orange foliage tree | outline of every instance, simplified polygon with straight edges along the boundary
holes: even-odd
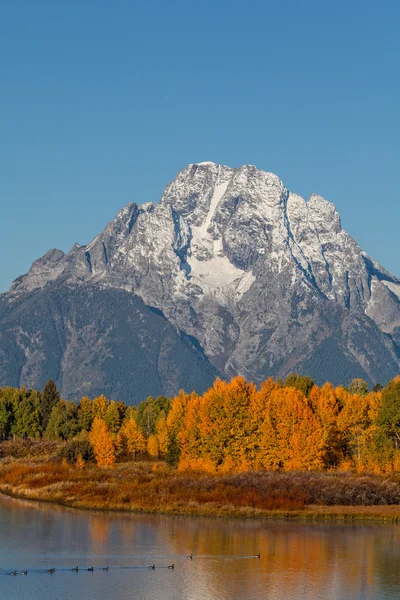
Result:
[[[166,456],[166,460],[173,465],[177,465],[180,461],[182,446],[182,432],[189,404],[194,398],[197,398],[197,394],[193,393],[189,395],[180,390],[180,394],[172,399],[171,408],[167,416],[166,421],[168,432],[168,448]]]
[[[305,470],[322,468],[325,447],[323,429],[317,415],[313,411],[310,401],[300,390],[291,387],[283,388],[275,387],[269,395],[266,407],[261,446],[261,462],[266,469]]]
[[[283,388],[272,380],[266,381],[259,393],[253,383],[246,382],[243,377],[237,377],[228,382],[219,380],[201,397],[191,398],[187,405],[180,435],[181,449],[179,469],[200,469],[212,472],[234,472],[257,468],[292,470],[297,469],[318,469],[324,466],[327,435],[319,417],[316,413],[311,402],[302,391],[292,387]]]
[[[341,408],[341,404],[331,383],[326,383],[320,388],[314,385],[309,396],[311,406],[314,412],[318,417],[323,430],[324,448],[324,453],[323,462],[325,467],[330,468],[334,468],[343,461],[344,455],[344,445],[343,432],[338,425],[338,418]]]
[[[156,423],[156,435],[158,447],[158,451],[161,456],[165,457],[168,451],[169,441],[169,433],[164,413],[162,414]]]
[[[116,459],[112,437],[104,420],[98,417],[95,417],[89,435],[89,440],[93,448],[97,464],[100,467],[111,468]]]
[[[154,435],[150,435],[147,441],[147,451],[150,456],[154,458],[158,458],[159,456],[159,446],[157,436],[153,434]]]
[[[217,380],[202,396],[181,392],[171,400],[162,397],[156,413],[154,407],[160,400],[151,398],[138,407],[127,407],[121,402],[108,401],[102,394],[92,401],[84,396],[75,412],[75,428],[90,438],[99,466],[111,466],[115,460],[113,441],[120,452],[134,456],[147,449],[149,456],[163,459],[181,469],[199,469],[210,472],[237,472],[255,469],[281,470],[346,469],[379,473],[400,472],[400,378],[396,378],[380,391],[377,385],[373,392],[368,392],[368,386],[363,380],[354,380],[349,387],[333,387],[329,382],[318,388],[310,378],[293,374],[281,382],[268,379],[258,388],[240,376],[228,381]],[[8,402],[9,392],[5,388],[2,414],[15,404]],[[6,436],[4,426],[0,435]],[[3,419],[12,419],[6,413]]]
[[[146,440],[136,422],[132,417],[125,420],[118,433],[116,442],[119,449],[122,453],[128,454],[132,454],[135,459],[137,454],[138,453],[146,449]]]

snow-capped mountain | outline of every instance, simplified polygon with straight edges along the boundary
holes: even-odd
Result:
[[[40,300],[40,291],[48,293],[53,289],[66,289],[122,291],[129,297],[140,297],[146,306],[158,310],[177,331],[188,336],[217,372],[227,376],[239,373],[258,382],[270,375],[283,376],[294,370],[313,375],[319,382],[326,379],[343,383],[358,375],[371,382],[386,381],[400,370],[400,282],[361,250],[356,243],[343,229],[335,206],[320,196],[312,195],[308,201],[288,191],[277,176],[248,165],[235,169],[207,162],[189,165],[167,186],[159,204],[128,204],[88,246],[75,245],[67,255],[53,249],[33,264],[28,274],[15,281],[1,302],[9,308],[34,295]],[[29,364],[30,343],[28,339],[22,353]],[[0,350],[8,335],[0,328]],[[92,335],[100,341],[103,334],[100,330]],[[64,390],[69,391],[69,385],[63,376]],[[129,315],[119,314],[118,319],[123,322]]]

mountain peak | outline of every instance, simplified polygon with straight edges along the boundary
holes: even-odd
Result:
[[[321,196],[316,194],[312,194],[307,202],[308,208],[317,227],[321,230],[327,230],[337,232],[341,231],[341,219],[335,205]]]
[[[166,188],[159,203],[129,204],[87,246],[75,247],[66,255],[55,249],[33,264],[28,274],[15,281],[10,291],[13,298],[35,291],[67,286],[119,291],[141,298],[145,304],[159,311],[176,328],[196,341],[217,370],[228,376],[239,373],[258,382],[271,374],[283,376],[293,369],[339,382],[358,375],[370,381],[387,379],[400,369],[400,282],[367,256],[341,226],[340,217],[333,203],[314,193],[306,202],[300,195],[289,192],[277,175],[246,164],[236,169],[206,161],[186,166]],[[68,332],[71,326],[68,320],[62,331]],[[341,374],[332,373],[337,364]]]

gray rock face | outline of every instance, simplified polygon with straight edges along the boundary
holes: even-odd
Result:
[[[215,369],[227,375],[242,374],[257,382],[270,375],[283,376],[294,370],[311,375],[320,382],[328,378],[335,383],[345,383],[355,375],[382,384],[400,371],[400,282],[364,253],[343,229],[335,206],[320,196],[312,195],[308,201],[288,191],[276,175],[259,170],[250,165],[235,169],[211,163],[190,164],[167,186],[159,204],[128,204],[106,228],[87,246],[75,246],[67,255],[54,249],[34,263],[29,273],[14,282],[7,297],[11,301],[35,290],[46,290],[55,285],[93,287],[104,290],[122,290],[142,299],[146,305],[159,309],[173,326],[196,339]]]
[[[124,290],[104,289],[98,286],[74,285],[59,282],[11,299],[8,294],[0,298],[0,381],[2,385],[37,387],[41,389],[49,378],[55,380],[64,398],[79,400],[83,395],[96,396],[103,393],[109,398],[120,399],[135,405],[150,395],[174,395],[178,389],[204,390],[211,385],[219,373],[207,359],[196,342],[169,323],[159,311],[147,307],[140,298]]]

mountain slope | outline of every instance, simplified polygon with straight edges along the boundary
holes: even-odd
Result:
[[[178,389],[204,390],[211,385],[219,373],[209,362],[196,343],[183,333],[178,331],[158,312],[144,305],[141,299],[124,291],[61,284],[28,293],[12,301],[6,296],[0,299],[0,381],[12,386],[42,387],[50,377],[57,382],[63,397],[77,399],[86,394],[92,397],[103,393],[110,398],[122,399],[129,404],[136,404],[150,395],[174,395]]]
[[[371,383],[384,382],[400,371],[400,282],[364,253],[343,229],[335,206],[316,194],[307,201],[287,190],[277,176],[249,165],[236,169],[210,163],[188,165],[167,187],[159,204],[128,204],[88,246],[75,245],[68,255],[53,249],[33,264],[29,273],[15,281],[6,297],[19,300],[35,290],[51,290],[53,286],[105,290],[110,294],[122,289],[132,298],[139,296],[147,306],[159,309],[174,327],[195,339],[216,370],[230,376],[239,373],[258,382],[270,375],[283,376],[294,370],[309,374],[321,382],[326,379],[340,384],[359,375]],[[103,334],[100,326],[96,335],[100,340]]]

